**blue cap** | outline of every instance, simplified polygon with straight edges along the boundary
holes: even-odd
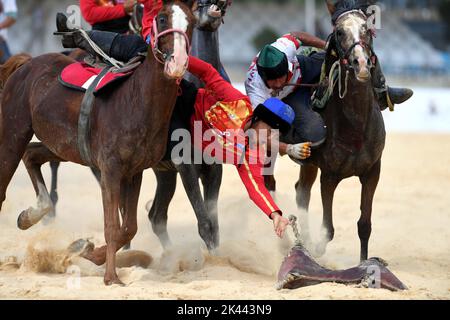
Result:
[[[295,113],[293,109],[288,105],[282,101],[278,99],[274,98],[270,98],[263,103],[257,106],[254,111],[254,118],[264,121],[268,124],[273,128],[278,129],[284,134],[288,132],[294,122],[295,118]]]
[[[286,122],[290,125],[292,125],[294,121],[295,117],[295,113],[293,109],[287,104],[280,100],[276,98],[270,98],[263,103],[263,105],[273,113]]]

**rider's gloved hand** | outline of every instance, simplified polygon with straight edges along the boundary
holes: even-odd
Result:
[[[296,159],[300,160],[304,160],[310,157],[311,155],[311,147],[312,143],[310,142],[306,142],[308,143],[303,143],[292,145],[288,145],[286,151],[288,155]]]

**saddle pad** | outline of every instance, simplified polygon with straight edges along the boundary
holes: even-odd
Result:
[[[95,68],[90,66],[83,62],[76,62],[65,67],[59,77],[60,83],[66,87],[83,92],[85,92],[89,87],[96,79],[103,69],[99,68]],[[98,95],[103,92],[105,88],[112,84],[125,79],[133,73],[133,70],[125,73],[119,73],[110,71],[98,82],[97,86],[94,91],[94,95]]]

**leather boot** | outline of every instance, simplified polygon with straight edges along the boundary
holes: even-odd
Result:
[[[412,97],[413,93],[412,89],[406,88],[400,88],[388,87],[386,84],[386,80],[383,74],[381,68],[380,63],[381,62],[377,61],[373,74],[373,85],[376,96],[382,111],[388,108],[393,112],[395,104],[400,104],[408,100]]]
[[[86,51],[94,57],[98,56],[97,52],[93,49],[89,42],[83,34],[79,29],[72,29],[68,28],[67,23],[67,18],[63,13],[58,13],[56,22],[57,28],[57,32],[54,33],[57,35],[62,35],[62,44],[64,48],[79,48]],[[98,31],[86,31],[87,34],[91,41],[95,43],[106,55],[111,56],[111,48],[114,41],[118,35],[117,33]]]

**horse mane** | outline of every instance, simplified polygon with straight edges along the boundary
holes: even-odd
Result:
[[[24,53],[16,55],[15,55],[9,59],[4,64],[0,66],[0,89],[3,89],[7,81],[12,74],[23,65],[30,61],[33,58],[29,55]]]

